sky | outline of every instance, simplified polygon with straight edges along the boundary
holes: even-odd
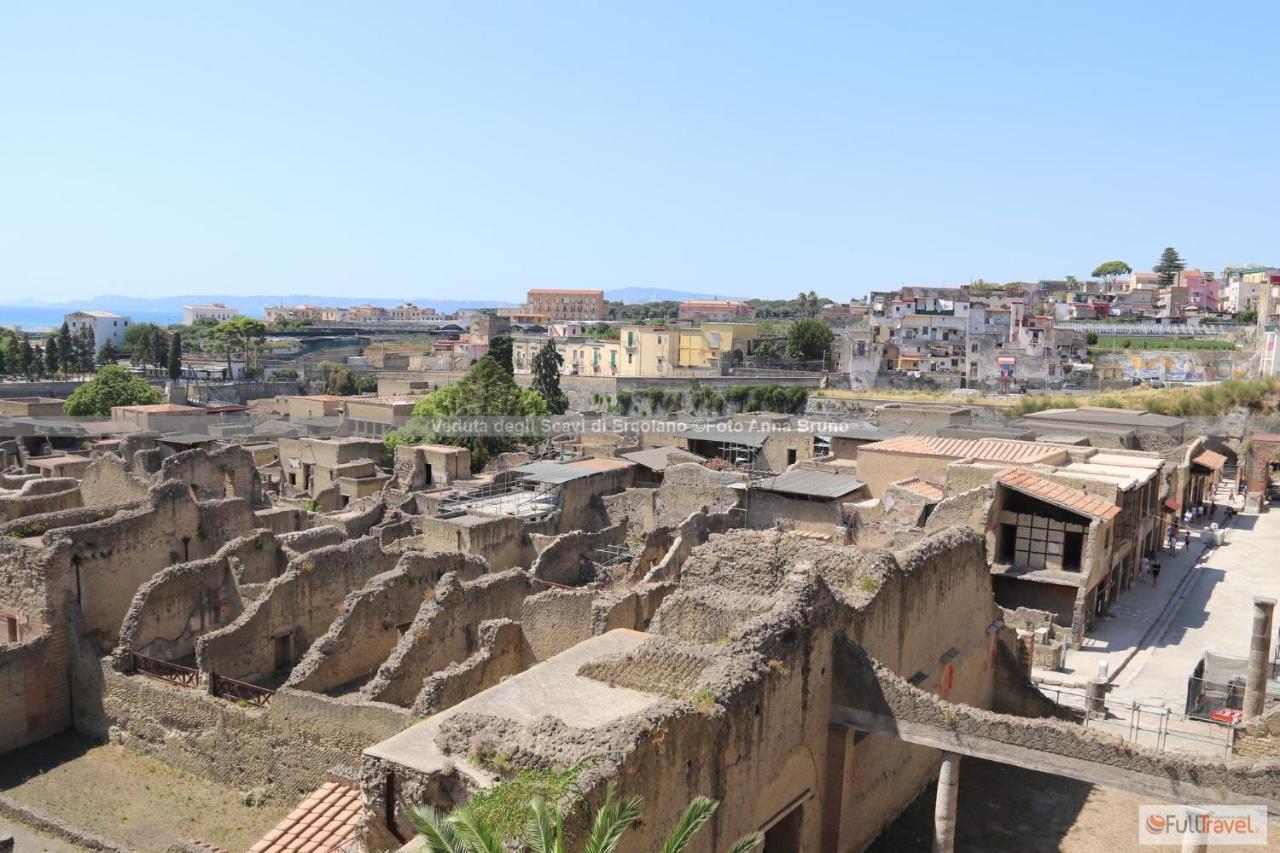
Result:
[[[529,3],[328,2],[72,3],[5,3],[0,34],[0,300],[84,298],[101,294],[284,294],[520,300],[528,287],[658,287],[748,297],[783,297],[811,289],[837,300],[898,286],[1087,276],[1098,262],[1115,258],[1149,269],[1167,244],[1206,270],[1243,262],[1280,264],[1280,84],[1268,40],[1280,24],[1280,3],[1252,3]]]

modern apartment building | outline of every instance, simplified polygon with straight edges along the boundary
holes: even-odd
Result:
[[[603,320],[607,316],[603,290],[547,289],[530,289],[527,294],[526,311],[531,314],[544,315],[552,321],[565,320],[579,320],[594,321]]]
[[[95,352],[100,351],[109,341],[117,350],[123,346],[125,333],[130,323],[130,317],[104,311],[89,310],[73,312],[65,315],[64,319],[73,335],[85,328],[92,328],[95,338]]]

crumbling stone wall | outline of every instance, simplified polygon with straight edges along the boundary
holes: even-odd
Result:
[[[784,495],[753,488],[746,500],[746,527],[764,529],[775,527],[785,523],[788,529],[810,531],[844,539],[846,516],[842,504],[837,501],[818,501]]]
[[[626,539],[627,527],[626,522],[621,522],[595,532],[573,531],[554,538],[543,549],[532,565],[532,574],[536,579],[564,586],[578,586],[594,580],[596,576],[596,563],[601,557],[597,550],[608,546],[621,544]]]
[[[328,524],[286,534],[278,535],[277,538],[282,547],[296,555],[300,555],[316,549],[340,544],[347,539],[345,532],[342,528]]]
[[[443,575],[453,573],[462,580],[470,581],[486,573],[489,566],[480,558],[453,552],[415,552],[404,553],[392,571],[374,577],[361,589],[348,595],[338,615],[324,635],[313,644],[291,674],[288,685],[300,689],[320,692],[337,691],[351,682],[373,675],[390,654],[426,599],[432,598]]]
[[[239,444],[230,444],[209,452],[202,448],[180,452],[163,460],[160,467],[160,480],[179,480],[188,484],[201,501],[227,497],[240,497],[254,505],[262,502],[262,488],[252,454]]]
[[[264,788],[275,803],[292,804],[324,782],[331,767],[357,765],[362,749],[401,730],[408,722],[408,711],[390,706],[341,702],[315,694],[283,688],[275,692],[267,708],[244,708],[196,689],[179,688],[139,675],[125,675],[103,667],[102,714],[96,718],[76,721],[86,732],[156,758],[199,777],[242,790]]]
[[[198,668],[204,673],[215,673],[252,682],[261,680],[275,672],[280,664],[292,667],[315,640],[326,632],[346,595],[393,566],[396,555],[387,553],[373,539],[365,538],[316,550],[293,560],[284,574],[269,583],[260,598],[248,606],[239,618],[225,628],[207,634],[198,640],[196,648]],[[281,639],[287,644],[285,661],[280,661]]]
[[[679,524],[691,514],[703,510],[713,513],[722,513],[738,507],[741,499],[739,492],[726,487],[724,476],[719,472],[712,471],[696,463],[685,463],[669,467],[665,470],[662,483],[655,497],[655,522],[658,526]]]
[[[55,547],[59,566],[53,571],[74,579],[86,634],[108,651],[115,645],[121,623],[139,586],[169,565],[210,556],[230,537],[245,534],[252,528],[252,516],[244,502],[234,498],[199,506],[185,484],[170,480],[153,488],[145,505],[90,524],[56,529],[45,537]]]
[[[536,660],[544,660],[593,635],[593,610],[597,589],[551,589],[529,597],[522,603],[518,618],[528,644]]]
[[[0,643],[0,755],[57,733],[70,726],[70,703],[68,698],[65,657],[62,652],[66,640],[60,635],[42,635],[16,645]]]
[[[413,703],[427,677],[451,664],[463,661],[478,650],[478,629],[481,622],[499,618],[518,619],[523,601],[538,587],[529,573],[522,570],[511,570],[464,582],[455,575],[446,575],[440,582],[433,598],[423,603],[411,625],[386,661],[361,692],[365,698],[407,707]]]
[[[121,626],[118,651],[135,651],[152,658],[169,661],[179,661],[194,654],[196,638],[231,623],[242,612],[243,604],[227,558],[219,556],[172,566],[159,572],[139,588]]]
[[[121,457],[113,453],[101,453],[93,460],[83,473],[80,485],[84,506],[109,506],[140,501],[145,499],[152,484],[151,480],[135,473]]]
[[[484,558],[494,571],[530,565],[535,556],[529,532],[540,529],[515,516],[443,518],[424,516],[421,521],[422,529],[420,540],[422,547],[428,550],[456,550]],[[546,532],[546,525],[541,528]]]
[[[925,522],[925,529],[933,531],[955,526],[968,527],[977,530],[986,530],[993,494],[989,482],[982,486],[947,497],[936,505]]]
[[[448,666],[427,678],[412,707],[413,717],[426,717],[440,712],[497,684],[503,679],[527,669],[536,659],[526,639],[521,625],[506,619],[484,621],[479,627],[479,649],[465,660]]]
[[[0,495],[0,521],[10,521],[34,515],[60,511],[80,507],[82,504],[78,481],[72,478],[42,478],[24,482],[17,493]]]

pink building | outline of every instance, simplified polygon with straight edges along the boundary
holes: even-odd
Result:
[[[1202,311],[1207,311],[1211,312],[1219,310],[1221,284],[1211,274],[1207,275],[1198,269],[1189,269],[1179,273],[1175,282],[1175,286],[1186,287],[1186,305],[1195,307]]]

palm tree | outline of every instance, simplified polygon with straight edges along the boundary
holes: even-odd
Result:
[[[446,815],[429,806],[421,806],[410,811],[409,818],[426,843],[426,849],[434,853],[506,853],[503,839],[483,820],[459,807]],[[606,787],[605,799],[593,818],[590,832],[582,849],[583,853],[614,853],[626,831],[638,821],[644,802],[640,797],[618,798],[615,783],[611,782]],[[529,853],[565,853],[565,835],[562,816],[541,797],[534,797],[530,803],[525,825],[522,851]],[[685,853],[694,835],[713,817],[719,805],[715,800],[700,796],[691,801],[661,847],[661,853]],[[754,832],[734,842],[728,853],[749,853],[763,842],[763,834]]]

